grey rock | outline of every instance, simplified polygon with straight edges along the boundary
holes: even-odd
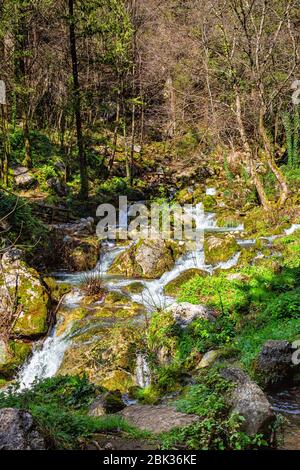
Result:
[[[167,311],[172,313],[173,318],[180,327],[185,328],[193,321],[200,318],[207,320],[214,321],[215,319],[213,310],[208,307],[204,305],[194,305],[187,302],[182,303],[174,304],[167,308]]]
[[[66,196],[67,194],[67,188],[65,184],[58,178],[57,177],[53,177],[47,180],[47,186],[53,191],[60,196]]]
[[[272,384],[278,383],[286,379],[292,372],[292,354],[293,352],[291,344],[287,341],[273,340],[268,340],[263,346],[262,350],[256,361],[255,368],[255,372],[259,377],[261,382],[266,386]]]
[[[12,408],[4,408],[0,410],[0,450],[45,450],[46,447],[44,438],[38,429],[36,424],[30,413],[26,411]]]
[[[148,431],[156,434],[169,431],[176,428],[190,425],[200,420],[202,417],[195,415],[177,412],[174,408],[163,405],[156,406],[148,405],[134,405],[125,408],[120,414],[131,424],[142,430]]]
[[[236,384],[230,396],[229,401],[231,408],[231,413],[237,414],[241,415],[244,419],[240,426],[240,430],[246,432],[250,437],[260,432],[267,436],[270,432],[270,426],[273,422],[275,418],[271,408],[271,405],[261,388],[254,382],[241,370],[237,368],[228,368],[221,371],[221,375],[228,380],[230,380]]]
[[[19,189],[27,189],[31,188],[35,186],[37,182],[35,178],[32,174],[27,167],[19,166],[18,166],[13,169],[15,184]]]

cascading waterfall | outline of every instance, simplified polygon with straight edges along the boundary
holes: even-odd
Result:
[[[56,333],[56,327],[54,327],[48,337],[42,342],[37,343],[35,347],[32,355],[28,361],[23,366],[20,370],[16,380],[20,390],[28,388],[33,384],[35,380],[54,376],[59,368],[63,359],[65,351],[67,350],[71,342],[68,328],[60,337]],[[76,289],[75,291],[66,295],[63,304],[64,307],[70,309],[76,308],[79,304],[82,296]]]
[[[55,376],[62,362],[65,352],[73,341],[67,331],[58,337],[56,326],[43,343],[37,344],[30,359],[22,368],[17,377],[17,382],[21,388],[29,388],[35,380]],[[203,237],[199,237],[199,240],[193,250],[189,251],[175,263],[174,268],[169,272],[164,273],[160,279],[148,281],[141,281],[145,288],[141,294],[131,294],[132,300],[142,304],[149,310],[157,308],[163,308],[175,302],[173,298],[167,297],[164,293],[165,285],[176,278],[181,273],[192,268],[202,269],[212,273],[214,268],[205,264],[203,245]],[[129,247],[127,246],[118,247],[113,243],[108,242],[103,245],[105,249],[96,267],[92,272],[98,272],[102,274],[107,289],[118,290],[135,281],[123,278],[108,276],[107,272],[117,256]],[[201,232],[205,230],[218,231],[213,213],[204,213],[202,205],[198,205],[195,209],[191,208],[187,215],[193,219],[197,231]],[[141,386],[148,386],[150,379],[150,373],[145,357],[137,356],[137,362],[136,379]],[[62,306],[69,309],[75,309],[80,303],[82,296],[78,289],[67,295]],[[77,287],[84,273],[58,274],[59,278]],[[225,263],[220,263],[216,268],[229,269],[237,263],[240,254],[236,254],[232,259]],[[226,230],[229,231],[240,231],[242,227]]]

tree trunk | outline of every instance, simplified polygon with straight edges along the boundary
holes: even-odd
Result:
[[[236,115],[238,126],[239,131],[243,146],[247,158],[248,166],[249,164],[251,178],[256,189],[261,203],[266,210],[270,210],[270,203],[265,192],[263,185],[254,167],[253,155],[247,138],[242,118],[241,107],[241,102],[239,93],[236,90]]]
[[[264,123],[264,111],[262,107],[260,110],[259,127],[259,131],[262,138],[265,150],[266,156],[266,160],[269,167],[275,176],[279,184],[280,188],[280,196],[278,202],[279,207],[282,207],[286,201],[288,197],[289,191],[287,183],[285,178],[283,174],[277,165],[274,158],[270,140],[267,134]]]
[[[77,141],[78,152],[79,156],[80,174],[81,187],[80,194],[81,199],[88,199],[88,183],[87,166],[82,129],[81,106],[80,87],[78,71],[77,49],[75,28],[74,7],[74,0],[69,0],[69,28],[70,48],[72,63],[73,87],[73,104],[76,123]]]
[[[15,33],[16,43],[16,53],[15,72],[18,91],[17,92],[17,105],[20,110],[23,128],[23,135],[25,152],[24,165],[30,169],[32,166],[32,157],[30,136],[29,113],[29,93],[27,81],[27,72],[26,57],[29,47],[29,34],[26,19],[27,14],[26,5],[22,2],[19,7],[19,11],[16,11],[18,22],[17,29]]]

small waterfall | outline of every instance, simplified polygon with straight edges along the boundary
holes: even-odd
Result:
[[[59,336],[55,335],[55,330],[53,330],[50,336],[48,336],[44,342],[37,345],[36,346],[31,357],[28,362],[23,365],[17,377],[17,382],[19,385],[20,390],[30,388],[36,380],[42,379],[54,376],[59,368],[63,359],[64,354],[71,342],[67,334]]]
[[[69,331],[72,325],[67,329],[63,334],[59,336],[56,335],[57,327],[53,328],[49,336],[42,342],[37,343],[29,360],[23,365],[18,374],[16,380],[21,390],[31,387],[36,379],[37,380],[54,376],[57,372],[62,362],[65,352],[71,343],[71,340],[69,336]],[[70,310],[78,306],[82,298],[82,296],[78,290],[74,290],[74,291],[66,295],[63,304],[64,307]]]
[[[202,269],[212,273],[215,268],[205,265],[203,245],[204,237],[200,235],[206,230],[217,231],[215,215],[211,213],[205,213],[201,204],[188,211],[187,216],[193,219],[200,236],[194,248],[177,260],[173,269],[169,272],[164,273],[160,279],[148,281],[141,281],[145,288],[141,294],[131,294],[132,300],[145,305],[150,312],[156,308],[164,308],[174,303],[174,299],[166,296],[164,292],[164,286],[188,269],[195,268]],[[37,344],[29,360],[21,369],[16,379],[21,389],[29,388],[35,380],[55,376],[62,362],[65,352],[71,344],[71,339],[68,331],[57,337],[57,328],[54,328],[50,334],[44,341]],[[106,248],[96,267],[92,272],[98,272],[103,275],[107,287],[116,290],[133,282],[132,279],[105,277],[109,268],[117,256],[128,248],[128,246],[118,246],[114,243],[108,242],[104,244]],[[150,383],[150,371],[145,357],[141,354],[137,356],[136,373],[136,380],[140,387],[147,387]],[[63,307],[72,310],[78,306],[83,297],[78,287],[64,298]],[[68,282],[77,287],[80,282],[83,273],[59,273],[58,275],[63,281]],[[240,254],[238,253],[226,263],[220,263],[217,267],[224,269],[229,269],[237,263]],[[240,230],[235,227],[234,231]]]
[[[139,387],[144,388],[150,385],[151,381],[151,374],[149,366],[147,361],[144,355],[140,354],[138,354],[136,362],[136,368],[135,372],[136,382]]]
[[[293,235],[296,230],[300,230],[300,224],[292,224],[292,226],[288,229],[285,230],[285,234],[288,235]]]

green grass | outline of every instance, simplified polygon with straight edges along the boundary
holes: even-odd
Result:
[[[104,390],[92,384],[85,377],[57,376],[34,384],[33,388],[21,392],[10,389],[9,393],[0,393],[0,408],[9,407],[25,409],[31,413],[47,440],[49,447],[60,449],[75,449],[79,447],[82,440],[90,438],[93,433],[117,431],[126,433],[135,438],[144,437],[149,437],[149,435],[129,425],[121,416],[109,415],[98,418],[88,416],[87,411],[94,398]]]

